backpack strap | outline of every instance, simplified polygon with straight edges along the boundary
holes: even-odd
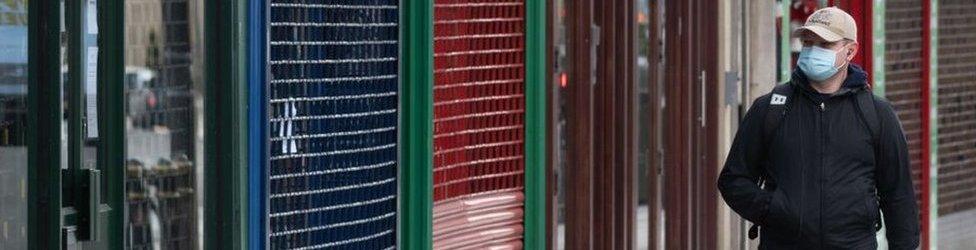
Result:
[[[862,90],[856,94],[855,101],[856,109],[861,118],[862,122],[864,122],[872,136],[872,142],[876,147],[879,141],[881,126],[880,120],[879,120],[875,104],[875,96],[870,90]]]
[[[777,84],[770,94],[770,102],[764,115],[763,134],[763,143],[768,146],[771,143],[776,131],[786,116],[794,99],[794,89],[791,83]],[[758,237],[759,226],[753,223],[748,232],[749,239],[754,239]],[[761,174],[757,184],[761,186],[765,183],[765,169]]]
[[[880,155],[877,149],[880,142],[880,132],[882,124],[878,117],[874,94],[869,90],[864,89],[859,93],[857,93],[854,101],[855,109],[860,117],[862,122],[866,125],[871,135],[872,146],[874,147],[875,160]],[[879,217],[875,223],[875,230],[878,231],[883,227],[883,220]]]
[[[779,127],[789,110],[794,98],[794,89],[791,83],[790,83],[776,85],[770,95],[770,102],[764,118],[765,122],[763,126],[763,139],[767,145],[771,142],[776,131]]]

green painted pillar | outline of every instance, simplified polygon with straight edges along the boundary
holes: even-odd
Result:
[[[545,153],[546,134],[545,129],[546,95],[545,91],[546,85],[545,69],[546,51],[545,23],[546,12],[545,1],[528,0],[526,4],[526,41],[525,46],[526,66],[525,92],[526,96],[525,167],[525,178],[524,249],[545,249],[546,198]]]
[[[873,1],[872,10],[873,14],[872,21],[872,31],[873,37],[870,38],[872,46],[871,57],[873,68],[871,73],[873,78],[873,82],[872,85],[874,94],[881,97],[885,97],[885,72],[885,53],[886,37],[885,16],[886,6],[885,1],[879,1]]]
[[[937,235],[938,229],[937,225],[938,217],[938,137],[938,65],[938,0],[930,0],[930,16],[929,59],[929,86],[930,112],[928,117],[930,124],[930,150],[929,191],[929,221],[921,223],[928,223],[929,227],[929,244],[928,249],[937,249]]]
[[[791,70],[792,53],[790,43],[792,32],[790,24],[790,5],[793,1],[780,0],[780,8],[781,18],[779,48],[780,52],[779,69],[779,75],[778,79],[780,84],[788,82],[791,76]]]
[[[401,46],[402,61],[401,70],[401,105],[402,109],[401,116],[401,174],[401,214],[399,235],[401,248],[409,250],[432,249],[433,168],[433,16],[433,0],[413,0],[403,2],[402,29],[403,42]]]

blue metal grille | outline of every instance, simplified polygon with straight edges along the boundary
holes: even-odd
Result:
[[[396,243],[397,199],[398,43],[398,2],[394,0],[321,0],[317,1],[271,0],[270,4],[269,57],[270,76],[268,102],[270,142],[269,147],[268,243],[271,249],[313,249],[326,248],[381,249],[394,248]]]

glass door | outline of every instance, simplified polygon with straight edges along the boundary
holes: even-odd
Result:
[[[203,0],[126,0],[124,10],[124,81],[125,185],[125,203],[128,213],[124,224],[126,249],[201,249],[202,225],[203,135],[204,58],[203,41]]]
[[[13,0],[0,3],[10,5],[0,9],[21,10],[27,23],[23,36],[26,42],[21,51],[26,51],[22,61],[26,63],[26,87],[19,87],[15,80],[4,86],[11,94],[5,93],[3,107],[4,125],[2,133],[15,135],[4,144],[24,160],[2,161],[11,169],[26,168],[26,210],[27,226],[19,228],[27,235],[18,239],[26,244],[14,245],[15,249],[116,249],[122,246],[122,170],[121,97],[121,27],[117,13],[120,0],[89,0],[73,1],[51,0]],[[26,112],[17,119],[17,95],[27,96]],[[14,28],[0,28],[3,38],[17,38],[18,31]],[[12,56],[16,48],[4,46],[1,53]],[[26,145],[26,150],[17,150],[18,145]],[[16,62],[17,57],[10,57],[10,62]],[[4,16],[1,20],[12,20]],[[11,210],[22,209],[22,205]]]

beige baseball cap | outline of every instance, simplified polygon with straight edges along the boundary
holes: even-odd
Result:
[[[829,42],[835,42],[846,38],[857,42],[857,28],[853,17],[841,9],[834,7],[822,8],[816,11],[808,18],[803,26],[793,32],[794,36],[799,37],[804,31],[809,31],[819,36]]]

